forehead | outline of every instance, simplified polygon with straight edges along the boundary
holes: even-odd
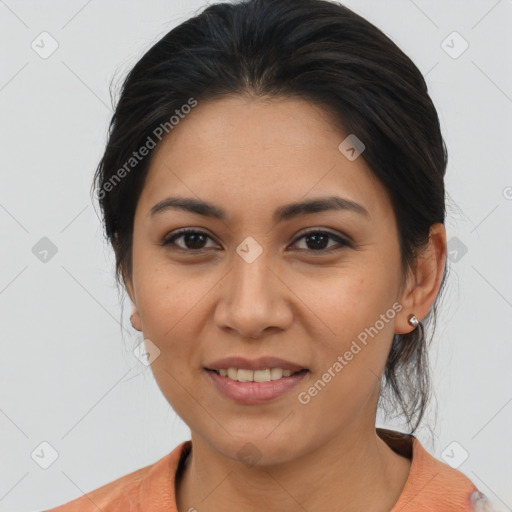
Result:
[[[391,206],[384,189],[361,156],[351,162],[337,147],[349,135],[334,126],[325,110],[302,99],[258,99],[235,96],[213,101],[201,102],[175,126],[172,130],[156,147],[138,207],[147,212],[156,203],[169,195],[200,198],[218,204],[238,218],[273,211],[276,206],[298,200],[330,195],[341,195],[345,198],[363,204],[373,218],[389,215]]]

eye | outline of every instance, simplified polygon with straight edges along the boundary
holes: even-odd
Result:
[[[204,249],[204,246],[202,245],[206,239],[211,238],[207,233],[195,229],[187,228],[179,231],[169,238],[165,239],[162,243],[163,246],[172,245],[176,245],[180,249],[185,251],[194,252],[192,251],[198,252]],[[182,237],[185,243],[185,248],[174,242]],[[191,247],[187,246],[190,245]]]
[[[308,252],[333,252],[331,247],[328,251],[324,243],[330,239],[336,241],[339,247],[333,250],[338,250],[342,248],[342,246],[347,246],[351,247],[351,243],[350,243],[345,239],[339,236],[327,231],[312,230],[304,234],[295,240],[294,244],[303,239],[306,241],[306,246],[311,246],[314,248]]]
[[[174,245],[183,251],[194,252],[200,252],[207,248],[204,244],[208,239],[212,240],[210,236],[206,233],[192,228],[184,228],[162,242],[161,246]],[[351,243],[342,237],[326,231],[317,230],[313,230],[303,234],[293,242],[296,244],[303,239],[306,241],[306,249],[301,248],[298,250],[305,250],[309,252],[332,252],[332,248],[326,248],[325,242],[329,240],[337,242],[338,248],[333,250],[338,250],[345,246],[351,247]],[[177,244],[176,240],[183,238],[184,246]]]

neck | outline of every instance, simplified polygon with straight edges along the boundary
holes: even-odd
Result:
[[[389,512],[397,501],[404,487],[409,474],[411,461],[395,453],[377,434],[374,428],[366,431],[361,430],[357,424],[323,444],[293,460],[275,464],[249,466],[221,455],[198,435],[192,432],[192,451],[186,463],[182,477],[176,487],[176,499],[179,512],[197,509],[206,512],[218,511],[231,512],[242,510],[249,512],[270,508],[282,512],[294,512],[302,508],[310,512],[318,512],[326,510],[342,510],[346,512]]]

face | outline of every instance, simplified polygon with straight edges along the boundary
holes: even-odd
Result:
[[[126,284],[135,307],[134,323],[160,352],[151,366],[158,385],[171,406],[192,430],[218,452],[234,460],[245,443],[253,443],[266,462],[291,460],[344,434],[373,431],[380,379],[395,331],[407,332],[399,292],[401,275],[398,235],[392,206],[380,182],[375,179],[361,156],[351,161],[337,148],[347,135],[335,128],[321,109],[301,100],[263,100],[234,97],[198,104],[157,147],[134,217],[133,271]],[[308,371],[261,387],[286,390],[249,403],[220,391],[215,382],[228,377],[210,375],[213,361],[232,356],[254,360],[265,356],[280,358]],[[169,197],[188,198],[213,204],[224,216],[220,218],[170,206],[151,214],[152,207]],[[353,208],[297,208],[278,218],[274,214],[288,204],[334,197],[358,204]],[[231,381],[225,386],[247,396],[250,383],[236,385]],[[192,230],[193,234],[178,234],[184,227]]]

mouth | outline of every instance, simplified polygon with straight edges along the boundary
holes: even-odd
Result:
[[[269,368],[256,370],[232,368],[223,368],[217,369],[205,368],[208,372],[212,372],[221,377],[224,377],[233,381],[242,382],[268,382],[282,379],[309,372],[308,368],[295,371],[291,371],[290,369],[274,368]]]
[[[287,369],[275,368],[255,370],[237,369],[232,367],[215,369],[204,368],[208,380],[223,397],[242,405],[252,405],[265,404],[287,396],[302,381],[311,373],[307,368],[294,371]]]

